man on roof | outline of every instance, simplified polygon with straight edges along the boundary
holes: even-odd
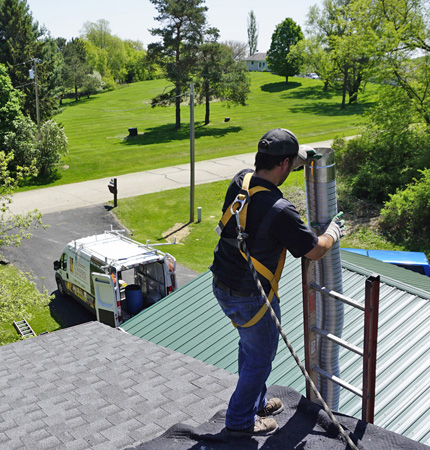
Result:
[[[280,413],[284,408],[279,398],[266,399],[266,381],[270,374],[278,346],[279,332],[253,277],[245,254],[238,244],[237,231],[236,208],[242,209],[239,216],[246,240],[246,246],[252,258],[264,291],[279,321],[281,320],[280,306],[277,291],[277,283],[281,274],[287,249],[295,258],[305,256],[313,261],[323,257],[344,234],[343,222],[336,218],[328,225],[325,232],[318,236],[304,224],[295,208],[282,194],[279,188],[293,170],[318,157],[315,151],[309,147],[300,148],[296,136],[288,129],[276,128],[265,133],[259,142],[255,160],[255,171],[245,169],[236,174],[227,191],[223,208],[223,215],[218,228],[220,239],[214,251],[214,260],[210,268],[213,273],[213,291],[223,311],[237,329],[239,334],[238,370],[239,376],[236,388],[229,402],[225,422],[228,433],[232,435],[270,435],[276,433],[279,428],[273,416]]]

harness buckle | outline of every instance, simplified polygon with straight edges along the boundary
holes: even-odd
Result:
[[[245,205],[245,204],[249,202],[250,198],[249,192],[245,190],[241,190],[232,203],[230,209],[231,214],[234,215],[237,213],[240,213]],[[236,204],[240,204],[239,205],[236,209],[234,208]]]

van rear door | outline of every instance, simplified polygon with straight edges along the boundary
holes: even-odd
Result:
[[[110,326],[115,327],[119,326],[116,297],[113,281],[110,275],[97,273],[94,272],[91,274],[94,285],[95,297],[95,306],[97,318],[98,321]]]

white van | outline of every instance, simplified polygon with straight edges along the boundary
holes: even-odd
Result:
[[[103,234],[78,239],[67,244],[59,261],[54,262],[55,277],[59,292],[64,295],[70,295],[97,315],[97,320],[116,328],[123,322],[144,308],[150,306],[176,289],[176,259],[168,253],[163,253],[149,245],[145,245],[126,237],[115,231],[110,231]]]

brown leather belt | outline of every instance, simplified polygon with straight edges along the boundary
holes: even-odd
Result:
[[[214,276],[214,281],[216,286],[221,290],[232,296],[241,297],[259,296],[258,292],[241,292],[231,289],[215,277]]]

